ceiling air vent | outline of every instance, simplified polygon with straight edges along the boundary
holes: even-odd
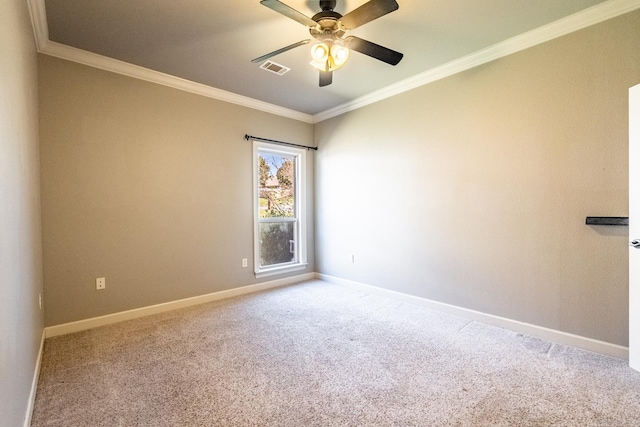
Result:
[[[290,68],[284,66],[271,61],[266,61],[259,67],[262,69],[272,72],[281,76],[290,71]]]

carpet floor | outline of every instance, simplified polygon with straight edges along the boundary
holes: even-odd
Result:
[[[209,303],[46,340],[31,426],[489,426],[640,426],[640,373],[629,368],[626,362],[377,296],[318,281],[311,282]]]

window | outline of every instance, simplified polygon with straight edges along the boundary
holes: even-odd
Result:
[[[254,256],[256,277],[260,277],[303,269],[306,265],[305,185],[306,150],[294,148],[284,148],[271,144],[253,141],[254,173]]]

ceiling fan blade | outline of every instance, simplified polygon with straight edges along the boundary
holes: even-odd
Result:
[[[398,64],[403,57],[402,53],[390,49],[366,40],[354,36],[345,37],[346,46],[351,49],[394,66]]]
[[[339,21],[342,27],[347,30],[351,30],[396,10],[400,7],[395,0],[370,0],[370,1],[343,16]]]
[[[333,72],[331,71],[320,71],[319,86],[322,87],[330,85],[332,82],[332,76]]]
[[[269,53],[254,59],[250,61],[253,63],[259,63],[263,61],[279,54],[295,48],[309,43],[312,40],[308,39],[307,39],[279,49],[275,51]]]
[[[308,27],[314,27],[318,24],[310,18],[298,11],[283,3],[278,0],[263,0],[259,3],[275,11]]]

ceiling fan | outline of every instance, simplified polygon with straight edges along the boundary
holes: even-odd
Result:
[[[316,42],[311,48],[312,65],[320,71],[319,86],[323,87],[332,83],[333,71],[344,65],[348,59],[351,50],[364,54],[394,66],[403,58],[403,54],[369,41],[353,36],[343,37],[347,31],[352,30],[398,9],[400,5],[394,0],[371,0],[345,15],[335,12],[336,0],[319,0],[321,11],[310,18],[278,0],[261,0],[261,4],[308,27],[311,34]],[[254,59],[250,62],[259,63],[279,54],[309,43],[314,39],[306,39]]]

